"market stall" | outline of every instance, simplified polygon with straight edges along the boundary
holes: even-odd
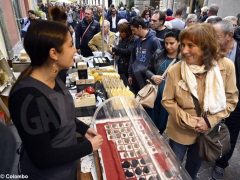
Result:
[[[113,60],[109,59],[108,57],[96,56],[86,58],[76,55],[75,58],[76,62],[75,67],[69,70],[66,82],[66,84],[73,97],[75,105],[77,117],[80,121],[83,121],[93,127],[103,136],[104,140],[100,150],[81,159],[79,164],[81,168],[80,176],[84,179],[145,179],[181,179],[186,180],[190,179],[189,175],[177,160],[174,154],[162,136],[161,136],[142,106],[137,103],[134,98],[134,94],[124,84],[114,66]]]

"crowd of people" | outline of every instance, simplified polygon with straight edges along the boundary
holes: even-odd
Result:
[[[13,121],[17,128],[23,143],[21,163],[23,172],[29,174],[36,179],[50,178],[56,176],[60,179],[74,179],[74,171],[69,171],[67,167],[76,167],[76,160],[81,157],[99,148],[102,142],[102,137],[86,125],[75,121],[72,101],[64,86],[57,75],[73,65],[72,57],[76,51],[86,57],[93,56],[93,52],[104,50],[112,54],[116,62],[118,71],[125,84],[129,86],[135,94],[147,84],[146,79],[159,86],[154,108],[144,108],[152,119],[161,134],[165,132],[169,139],[169,144],[179,160],[183,161],[185,155],[187,156],[185,167],[192,179],[196,179],[197,173],[201,165],[196,139],[199,133],[207,132],[224,118],[230,132],[231,144],[231,150],[220,159],[216,161],[212,176],[215,180],[224,178],[224,172],[233,153],[240,130],[240,103],[238,103],[240,84],[240,15],[224,17],[217,16],[219,7],[215,4],[208,6],[202,7],[200,15],[190,14],[184,19],[182,9],[177,9],[174,13],[170,8],[165,11],[156,10],[146,7],[141,14],[137,8],[128,9],[124,6],[118,8],[111,4],[107,11],[100,6],[91,7],[69,6],[40,6],[41,10],[46,13],[47,20],[39,20],[33,10],[28,10],[28,17],[23,20],[22,36],[25,48],[31,59],[31,67],[24,71],[12,90],[9,103],[10,111]],[[199,101],[204,117],[197,117],[192,97]],[[40,128],[37,123],[38,118],[47,122],[53,122],[51,127]],[[74,134],[76,130],[86,137],[81,143],[77,143]],[[31,106],[37,107],[35,111],[27,109]],[[166,77],[162,76],[171,64]],[[63,143],[59,143],[59,139],[64,139]],[[32,127],[25,127],[28,123]],[[51,97],[52,92],[56,95]],[[34,129],[33,125],[39,127]],[[170,63],[174,60],[174,64]]]

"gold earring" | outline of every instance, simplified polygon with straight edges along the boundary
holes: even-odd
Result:
[[[58,70],[54,62],[53,67],[53,72],[56,73],[58,72]]]

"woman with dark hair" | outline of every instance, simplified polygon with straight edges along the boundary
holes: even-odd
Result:
[[[152,119],[155,124],[159,130],[161,134],[163,133],[166,127],[167,120],[168,116],[168,114],[164,107],[163,107],[161,103],[163,91],[165,84],[165,77],[162,76],[164,72],[165,72],[169,65],[174,59],[178,58],[179,50],[179,35],[180,31],[178,30],[172,29],[174,30],[170,30],[165,34],[164,41],[165,50],[157,49],[153,56],[151,62],[150,60],[150,65],[147,71],[146,70],[146,75],[154,84],[158,85],[158,94],[154,105]]]
[[[149,10],[144,10],[141,16],[143,18],[146,25],[148,28],[150,26],[151,16],[151,11]]]
[[[199,135],[209,130],[219,123],[223,119],[229,116],[229,115],[236,107],[238,100],[238,91],[236,85],[235,67],[231,60],[223,57],[219,51],[219,47],[217,35],[212,25],[207,23],[197,24],[183,30],[180,34],[181,53],[182,57],[181,61],[175,64],[169,69],[163,94],[162,103],[168,112],[169,114],[166,131],[169,138],[169,142],[170,146],[181,162],[186,154],[187,157],[185,167],[192,179],[196,179],[197,173],[201,165],[201,160],[199,156],[199,152],[196,140]],[[200,105],[203,117],[197,117],[197,113],[195,109],[193,98],[197,99]]]
[[[75,118],[75,114],[72,96],[58,77],[58,72],[65,68],[71,67],[74,64],[73,57],[76,50],[73,45],[73,40],[67,27],[61,23],[50,21],[37,21],[31,24],[24,39],[24,47],[31,60],[31,65],[21,74],[10,93],[9,102],[9,108],[12,119],[17,129],[22,141],[22,147],[19,160],[20,174],[28,175],[28,179],[40,180],[46,179],[76,180],[76,170],[79,158],[89,154],[98,149],[102,143],[102,137],[93,129]],[[79,143],[76,138],[76,131],[84,136],[83,140]]]
[[[118,72],[123,80],[126,86],[129,83],[127,82],[128,74],[129,61],[131,54],[132,50],[134,46],[134,37],[132,34],[132,32],[129,23],[125,22],[118,25],[118,30],[120,34],[120,39],[119,44],[111,49],[109,50],[116,55],[116,62],[118,70]]]
[[[49,12],[50,20],[60,22],[65,24],[69,27],[69,31],[71,32],[72,35],[74,32],[74,30],[72,26],[68,24],[67,19],[67,15],[63,8],[61,8],[57,6],[52,6],[54,7],[49,8]]]
[[[74,32],[74,30],[71,25],[68,25],[67,20],[67,15],[64,10],[64,9],[57,6],[52,6],[54,7],[49,8],[49,12],[50,20],[59,22],[64,24],[67,25],[71,34],[71,36]],[[58,74],[59,78],[65,83],[66,83],[66,78],[68,69],[65,69],[61,70]]]
[[[50,20],[61,22],[67,24],[67,15],[63,9],[57,6],[54,6],[50,8],[49,9]]]

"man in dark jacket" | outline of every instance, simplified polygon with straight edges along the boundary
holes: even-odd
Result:
[[[157,10],[155,10],[151,18],[151,28],[156,31],[156,37],[160,39],[159,40],[161,44],[162,48],[164,48],[164,38],[165,34],[170,30],[163,24],[165,23],[166,15],[164,12]]]
[[[85,11],[85,16],[83,20],[77,25],[75,38],[76,46],[77,51],[82,53],[81,54],[85,57],[88,57],[93,55],[91,50],[88,46],[88,42],[93,38],[93,36],[99,32],[100,32],[100,25],[93,17],[93,13],[92,9],[88,8]]]
[[[217,35],[219,39],[221,51],[226,54],[226,57],[233,61],[235,65],[236,73],[237,87],[240,92],[240,43],[239,39],[234,40],[234,29],[233,25],[230,21],[224,20],[213,25],[217,33]],[[231,147],[230,151],[226,154],[220,159],[216,161],[216,165],[213,171],[212,178],[216,180],[224,179],[224,172],[225,168],[229,165],[228,161],[229,161],[233,153],[238,137],[240,129],[240,102],[238,102],[237,106],[235,109],[225,121],[226,124],[228,128],[230,135],[230,139]],[[237,33],[235,30],[235,37],[238,37],[236,33]]]
[[[145,84],[146,86],[146,79],[145,70],[148,66],[149,65],[149,61],[154,53],[157,49],[161,48],[160,42],[156,36],[154,31],[148,29],[142,17],[136,16],[130,22],[131,29],[133,34],[139,37],[134,41],[134,47],[131,56],[128,71],[129,75],[128,79],[130,86],[131,84],[136,94]]]
[[[117,32],[117,25],[120,19],[121,19],[117,12],[118,11],[114,8],[111,9],[111,14],[108,18],[107,20],[110,22],[110,31],[115,32]]]

